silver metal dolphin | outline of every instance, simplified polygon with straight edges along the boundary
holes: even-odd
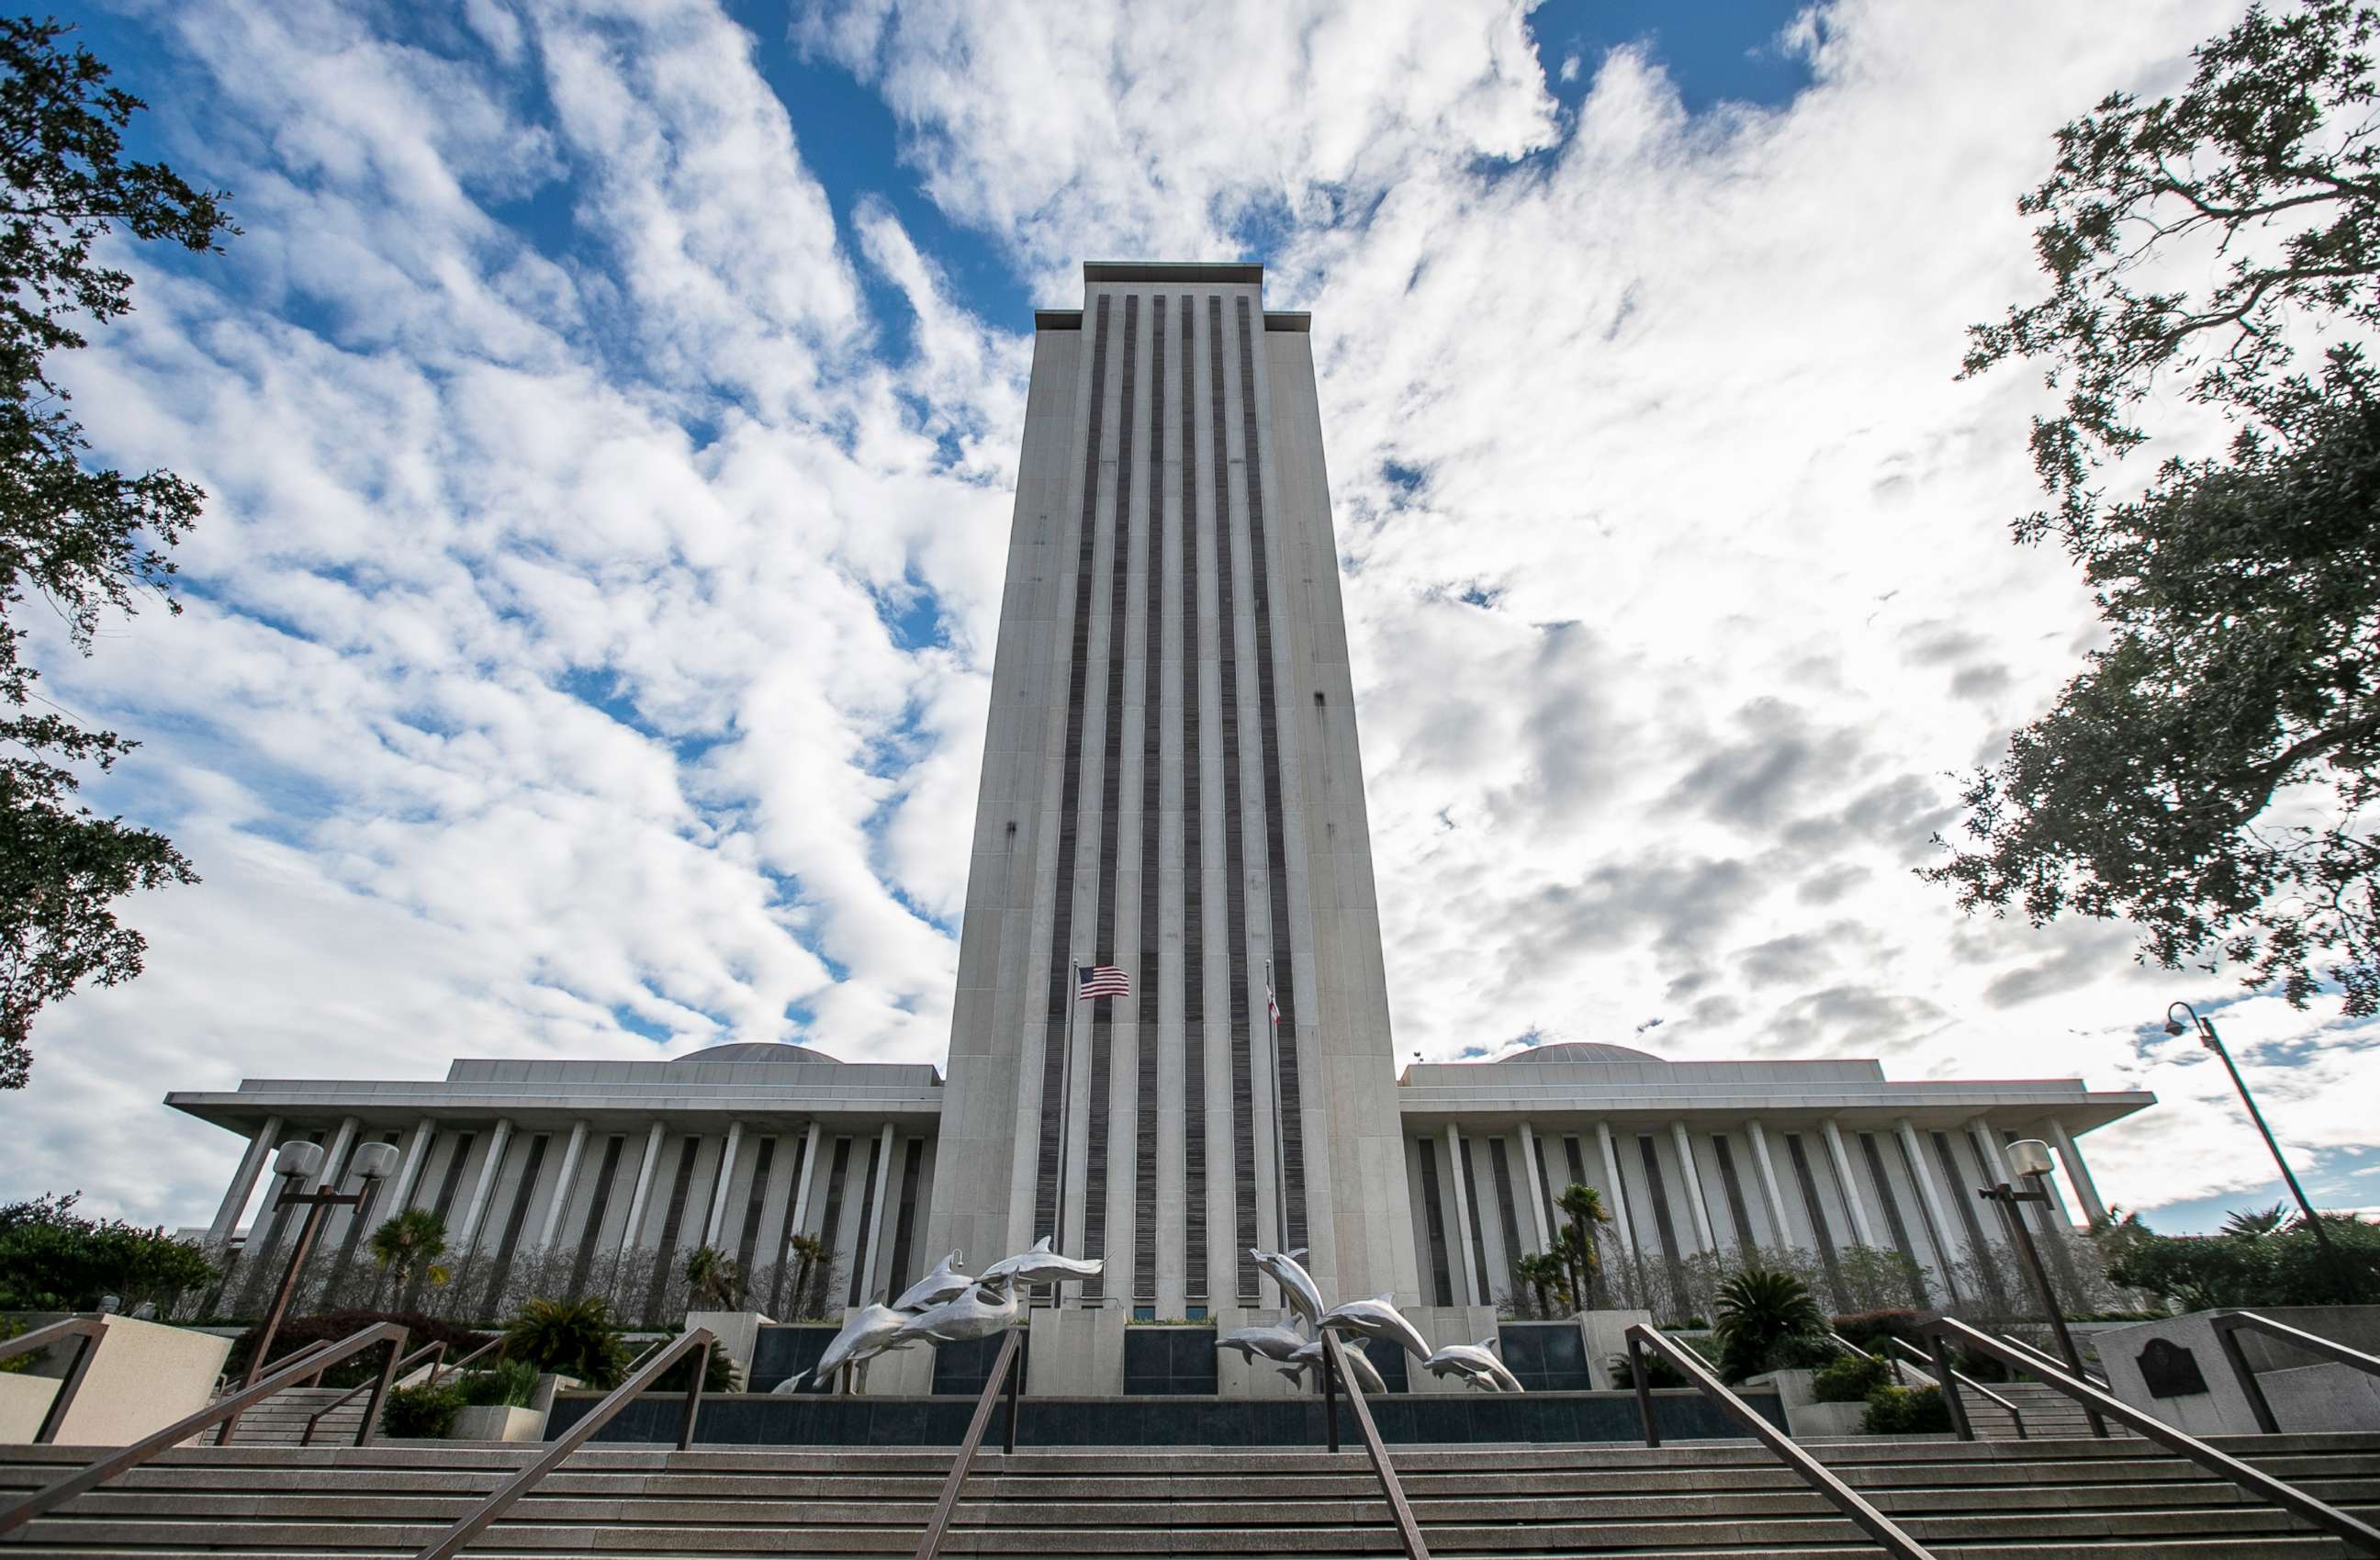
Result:
[[[1269,1325],[1236,1329],[1219,1337],[1215,1348],[1237,1349],[1252,1363],[1259,1358],[1278,1363],[1292,1359],[1303,1349],[1314,1347],[1300,1333],[1286,1327]]]
[[[1388,1390],[1379,1373],[1360,1347],[1342,1348],[1342,1355],[1346,1366],[1346,1373],[1366,1397],[1385,1394]],[[1319,1339],[1298,1349],[1289,1362],[1276,1366],[1292,1381],[1299,1380],[1306,1369],[1320,1370],[1322,1348]]]
[[[1248,1254],[1258,1268],[1274,1280],[1288,1304],[1305,1318],[1309,1326],[1317,1326],[1325,1309],[1317,1285],[1298,1259],[1306,1252],[1304,1247],[1284,1252],[1250,1249]]]
[[[1478,1344],[1455,1344],[1438,1349],[1424,1361],[1424,1368],[1438,1376],[1459,1375],[1468,1384],[1485,1390],[1518,1393],[1524,1388],[1493,1351],[1499,1341],[1492,1337]]]
[[[773,1391],[796,1392],[805,1380],[825,1381],[846,1364],[855,1364],[889,1349],[905,1346],[896,1336],[909,1318],[892,1308],[873,1304],[860,1308],[833,1337],[812,1368],[791,1377]]]
[[[1367,1337],[1378,1337],[1395,1342],[1417,1359],[1427,1360],[1432,1350],[1415,1328],[1393,1305],[1391,1294],[1385,1293],[1371,1299],[1346,1302],[1322,1314],[1318,1325]]]
[[[985,1285],[1021,1288],[1044,1283],[1077,1281],[1099,1275],[1103,1269],[1103,1259],[1083,1260],[1068,1258],[1053,1252],[1051,1239],[1044,1236],[1026,1252],[1009,1257],[987,1269],[975,1282]]]
[[[905,1321],[896,1336],[902,1344],[913,1342],[958,1343],[990,1336],[1014,1324],[1020,1314],[1019,1293],[1014,1289],[1003,1291],[988,1287],[980,1280],[961,1294]]]
[[[963,1258],[960,1251],[953,1251],[937,1264],[931,1271],[904,1292],[892,1305],[892,1309],[903,1312],[917,1312],[955,1298],[977,1281],[954,1270]]]

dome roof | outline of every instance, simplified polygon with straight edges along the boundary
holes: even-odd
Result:
[[[841,1059],[811,1047],[779,1042],[743,1042],[722,1044],[693,1052],[674,1060],[677,1063],[717,1062],[831,1063],[841,1065]]]
[[[1609,1044],[1577,1042],[1543,1045],[1519,1051],[1499,1059],[1503,1062],[1563,1063],[1661,1062],[1662,1058],[1633,1048]]]

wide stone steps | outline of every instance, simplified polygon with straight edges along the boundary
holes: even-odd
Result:
[[[2010,1401],[2022,1414],[2026,1434],[2036,1440],[2090,1435],[2088,1417],[2081,1405],[2055,1389],[2034,1382],[2020,1381],[1991,1385],[1991,1391]],[[1961,1400],[1978,1436],[1991,1439],[2016,1438],[2015,1422],[2007,1410],[1968,1387],[1960,1387]],[[2110,1419],[2106,1424],[2110,1437],[2131,1437],[2137,1433]],[[1919,1374],[1912,1368],[1910,1381],[1918,1382]]]
[[[1399,1450],[1395,1457],[1417,1520],[1439,1560],[1512,1560],[1523,1554],[1677,1560],[1775,1554],[1815,1560],[1877,1553],[1866,1537],[1754,1443]],[[2346,1547],[2143,1442],[1845,1441],[1814,1452],[1945,1560],[2201,1560],[2344,1556]],[[471,1546],[472,1556],[680,1560],[769,1554],[826,1557],[909,1554],[947,1471],[947,1453],[596,1447],[583,1452]],[[958,1506],[946,1553],[1010,1555],[1375,1556],[1397,1552],[1378,1488],[1360,1455],[1178,1448],[1145,1453],[1033,1451],[983,1457]],[[247,1447],[182,1449],[69,1503],[18,1536],[15,1555],[408,1556],[431,1542],[534,1452],[492,1446],[401,1442],[366,1449]],[[2380,1435],[2241,1438],[2228,1448],[2369,1520],[2380,1516]],[[60,1448],[0,1448],[0,1501],[39,1488],[79,1460]]]
[[[346,1395],[346,1389],[294,1387],[279,1392],[242,1414],[233,1433],[232,1445],[298,1446],[310,1416]],[[360,1394],[325,1414],[314,1433],[315,1445],[352,1444],[361,1425],[369,1394]],[[210,1429],[195,1444],[212,1444],[215,1432]]]

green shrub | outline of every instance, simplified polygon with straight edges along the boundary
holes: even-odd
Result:
[[[1690,1385],[1684,1375],[1666,1359],[1648,1350],[1645,1353],[1646,1385],[1652,1388],[1684,1387]],[[1635,1383],[1629,1354],[1623,1352],[1609,1357],[1608,1367],[1616,1387],[1632,1390]]]
[[[1721,1373],[1728,1381],[1738,1381],[1773,1367],[1774,1359],[1789,1338],[1810,1336],[1824,1328],[1824,1315],[1805,1285],[1791,1274],[1768,1268],[1746,1267],[1728,1278],[1720,1289],[1715,1340],[1718,1347]]]
[[[1903,1387],[1887,1385],[1876,1387],[1865,1397],[1867,1407],[1862,1420],[1862,1433],[1876,1434],[1913,1434],[1947,1433],[1953,1429],[1948,1407],[1937,1386]]]
[[[592,1387],[607,1390],[621,1384],[631,1360],[621,1330],[605,1299],[591,1297],[571,1301],[533,1300],[526,1303],[506,1326],[507,1358],[530,1362],[537,1370],[570,1376]]]
[[[463,1391],[450,1383],[432,1387],[427,1385],[392,1389],[383,1403],[382,1431],[392,1438],[442,1439],[451,1433],[460,1410],[466,1406]]]
[[[14,1373],[26,1372],[48,1357],[50,1350],[44,1348],[15,1355],[0,1360],[0,1373]],[[0,1317],[0,1344],[17,1337],[29,1330],[29,1324]]]
[[[1865,1401],[1876,1388],[1890,1384],[1889,1365],[1879,1356],[1861,1353],[1840,1355],[1814,1377],[1811,1387],[1816,1401],[1833,1403]]]
[[[144,1228],[116,1220],[93,1220],[72,1213],[79,1193],[54,1194],[0,1206],[0,1309],[79,1312],[95,1309],[103,1296],[115,1295],[127,1313],[146,1300],[164,1304],[183,1289],[201,1286],[215,1276],[216,1268],[196,1242],[169,1237],[162,1228]]]
[[[714,1345],[710,1353],[706,1370],[703,1388],[705,1396],[736,1390],[735,1365],[723,1347]],[[676,1361],[658,1378],[650,1390],[657,1392],[685,1392],[690,1383],[693,1355],[691,1353]]]
[[[472,1407],[529,1407],[540,1373],[531,1361],[506,1359],[485,1370],[475,1370],[463,1373],[456,1382],[464,1404]]]
[[[1805,1335],[1784,1338],[1773,1350],[1767,1369],[1772,1370],[1823,1370],[1840,1357],[1840,1350],[1822,1336]]]
[[[1874,1351],[1880,1348],[1886,1336],[1899,1337],[1923,1351],[1928,1347],[1925,1330],[1940,1313],[1909,1309],[1887,1309],[1834,1316],[1828,1324],[1830,1330],[1855,1348]]]
[[[410,1353],[437,1341],[446,1343],[445,1362],[457,1361],[493,1338],[450,1321],[417,1312],[349,1310],[287,1318],[275,1334],[268,1367],[314,1342],[335,1342],[381,1322],[393,1322],[407,1329],[403,1351]],[[357,1353],[324,1374],[322,1385],[353,1386],[376,1377],[387,1360],[384,1345]],[[261,1335],[261,1324],[239,1336],[226,1360],[225,1371],[236,1377],[242,1373]]]
[[[2323,1227],[2332,1245],[2327,1252],[2301,1219],[2268,1234],[2240,1232],[2194,1237],[2169,1237],[2154,1234],[2133,1215],[2107,1231],[2101,1247],[2110,1254],[2108,1276],[2115,1283],[2147,1292],[2186,1312],[2220,1308],[2337,1304],[2366,1297],[2380,1288],[2380,1226],[2350,1215],[2325,1215]]]

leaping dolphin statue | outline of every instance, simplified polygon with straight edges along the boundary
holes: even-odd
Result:
[[[1438,1376],[1459,1375],[1469,1385],[1489,1391],[1519,1393],[1524,1388],[1493,1351],[1500,1340],[1492,1336],[1477,1344],[1454,1344],[1437,1350],[1424,1361],[1424,1368]]]
[[[1344,1360],[1347,1375],[1366,1397],[1383,1395],[1388,1391],[1384,1381],[1361,1347],[1342,1348],[1341,1358]],[[1288,1361],[1276,1366],[1292,1381],[1299,1380],[1307,1368],[1320,1370],[1323,1347],[1318,1339],[1299,1348]]]
[[[931,1271],[904,1292],[892,1305],[892,1309],[905,1312],[921,1311],[962,1295],[976,1280],[955,1271],[963,1257],[959,1251],[953,1251],[938,1263]]]
[[[1248,1253],[1256,1265],[1275,1281],[1288,1305],[1304,1317],[1309,1327],[1317,1327],[1325,1310],[1318,1288],[1300,1261],[1307,1249],[1301,1248],[1289,1252],[1267,1252],[1251,1248]]]
[[[1367,1337],[1382,1338],[1398,1344],[1417,1359],[1427,1360],[1432,1350],[1415,1328],[1392,1304],[1392,1294],[1385,1293],[1370,1299],[1345,1302],[1324,1313],[1318,1325]]]
[[[1014,1324],[1019,1314],[1019,1293],[1014,1289],[998,1290],[978,1280],[965,1291],[915,1316],[904,1318],[895,1347],[911,1342],[927,1341],[939,1344],[965,1342],[992,1336]]]
[[[870,1303],[857,1311],[831,1341],[812,1369],[795,1374],[771,1390],[780,1393],[797,1392],[805,1380],[825,1381],[844,1365],[860,1363],[877,1354],[906,1345],[897,1335],[910,1318],[889,1307]]]
[[[1287,1361],[1304,1348],[1313,1347],[1306,1338],[1290,1328],[1269,1325],[1239,1328],[1220,1336],[1215,1346],[1219,1349],[1238,1349],[1252,1365],[1259,1358],[1277,1363]]]
[[[1026,1288],[1043,1283],[1077,1281],[1099,1276],[1103,1271],[1103,1259],[1077,1260],[1054,1252],[1050,1237],[1042,1237],[1026,1252],[1007,1258],[987,1269],[975,1282],[988,1286],[1006,1285],[1012,1288]]]

